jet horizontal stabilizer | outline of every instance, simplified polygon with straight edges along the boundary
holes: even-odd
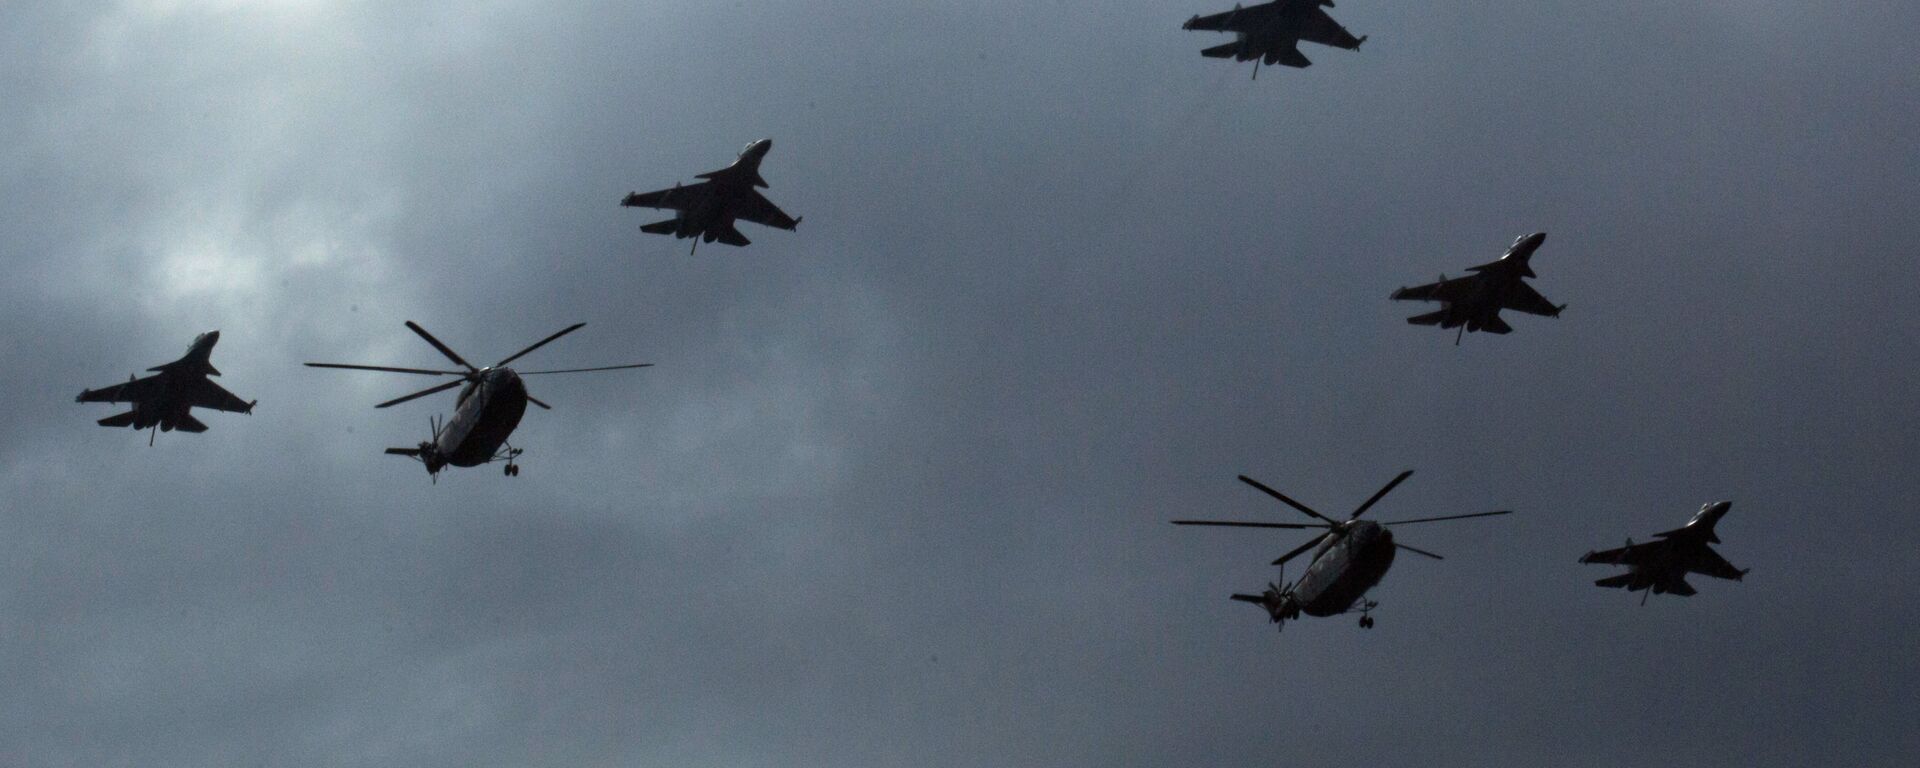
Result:
[[[1600,587],[1619,588],[1624,588],[1630,585],[1632,578],[1632,574],[1623,574],[1615,576],[1609,577],[1597,580],[1595,584]]]
[[[639,227],[642,232],[654,234],[673,234],[676,230],[680,220],[676,218],[653,223]]]
[[[1407,320],[1408,323],[1422,325],[1439,325],[1445,320],[1445,311],[1436,311],[1436,312],[1410,317]]]
[[[130,411],[124,413],[104,418],[97,421],[98,425],[105,427],[126,427],[134,425],[136,412]]]
[[[1234,42],[1204,49],[1200,52],[1202,56],[1214,58],[1232,58],[1239,57],[1243,50],[1242,43]]]

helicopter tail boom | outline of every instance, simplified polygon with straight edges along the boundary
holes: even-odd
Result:
[[[385,449],[384,454],[403,456],[419,461],[436,481],[438,473],[447,464],[434,442],[423,442],[412,448],[400,447],[392,447]],[[436,440],[438,433],[438,428],[436,424]]]

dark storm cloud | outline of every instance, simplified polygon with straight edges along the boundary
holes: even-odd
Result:
[[[1898,55],[1912,11],[1737,4],[1337,9],[1364,52],[1306,47],[1314,68],[1262,74],[1196,56],[1214,38],[1177,29],[1199,7],[958,5],[132,3],[4,11],[4,190],[6,416],[0,660],[12,693],[0,719],[0,762],[22,765],[1244,765],[1276,762],[1890,764],[1913,750],[1914,523],[1912,368],[1920,327],[1910,314],[1915,80]],[[1283,518],[1288,512],[1231,479],[1245,471],[1333,512],[1410,466],[1420,471],[1376,511],[1381,519],[1513,507],[1515,517],[1406,529],[1406,540],[1450,558],[1399,564],[1380,587],[1380,627],[1363,634],[1344,619],[1297,624],[1282,638],[1224,595],[1274,578],[1264,563],[1295,539],[1166,527],[1176,515]],[[516,432],[527,474],[454,471],[437,484],[377,449],[418,441],[445,399],[372,410],[419,380],[297,367],[305,359],[432,366],[438,356],[400,325],[411,318],[473,359],[492,361],[574,321],[590,325],[528,360],[539,368],[654,361],[646,371],[534,380],[545,401]],[[1452,339],[1404,324],[1390,290],[1482,262],[1527,230],[1547,230],[1537,285],[1572,308],[1560,320],[1518,317],[1511,337]],[[807,221],[795,234],[750,227],[744,251],[643,236],[619,195],[688,180],[768,136],[770,197]],[[71,395],[177,356],[194,333],[219,327],[222,383],[262,406],[148,448]],[[1640,609],[1574,562],[1581,551],[1675,526],[1702,501],[1731,498],[1723,552],[1754,575]]]

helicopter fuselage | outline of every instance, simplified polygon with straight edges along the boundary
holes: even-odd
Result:
[[[1378,523],[1363,520],[1353,522],[1344,534],[1331,537],[1316,553],[1305,574],[1293,585],[1290,596],[1299,611],[1308,615],[1324,617],[1345,613],[1383,578],[1394,560],[1396,552],[1391,531]]]
[[[528,403],[527,391],[519,375],[509,368],[493,368],[482,371],[479,377],[461,390],[453,416],[440,431],[434,445],[439,457],[448,465],[470,467],[490,462],[520,422]]]

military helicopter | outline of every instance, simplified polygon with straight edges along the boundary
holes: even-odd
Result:
[[[434,480],[445,466],[470,467],[497,461],[506,461],[503,474],[516,477],[520,470],[515,460],[524,452],[507,444],[507,439],[517,426],[529,402],[546,410],[552,407],[529,394],[522,380],[522,376],[613,370],[650,367],[648,363],[574,369],[515,372],[507,364],[586,325],[578,322],[484,369],[473,366],[415,322],[407,321],[404,325],[465,370],[441,370],[308,362],[308,367],[378,371],[462,378],[378,404],[375,408],[385,408],[466,384],[459,394],[453,419],[444,423],[430,419],[431,439],[411,448],[387,448],[385,453],[410,457],[421,462]]]
[[[1325,617],[1359,611],[1361,628],[1370,628],[1375,624],[1369,612],[1378,605],[1364,596],[1389,570],[1397,551],[1402,549],[1435,559],[1443,559],[1440,555],[1396,542],[1386,526],[1511,514],[1511,510],[1378,522],[1359,519],[1368,509],[1412,474],[1411,469],[1398,475],[1364,502],[1344,521],[1334,520],[1243,474],[1238,479],[1295,509],[1322,522],[1313,524],[1196,520],[1174,520],[1172,524],[1183,525],[1288,529],[1326,529],[1323,533],[1272,562],[1283,568],[1288,561],[1317,547],[1305,576],[1285,587],[1270,583],[1262,595],[1234,594],[1231,599],[1265,607],[1272,623],[1279,624],[1302,615]]]

